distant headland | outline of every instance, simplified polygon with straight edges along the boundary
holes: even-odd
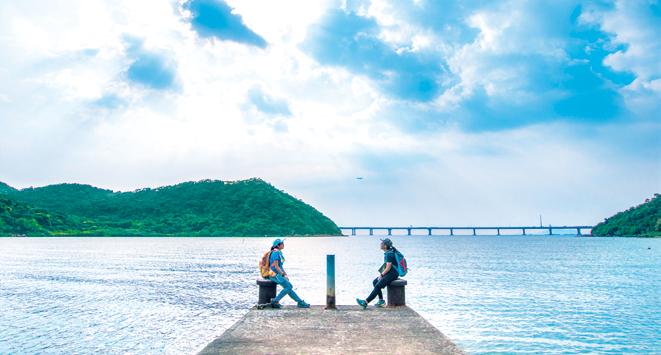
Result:
[[[639,205],[618,213],[611,217],[607,218],[592,229],[593,236],[610,236],[633,237],[661,237],[661,195],[657,193],[652,198]]]
[[[27,236],[232,236],[342,235],[336,224],[313,207],[260,179],[252,179],[230,182],[215,180],[205,180],[155,188],[146,188],[128,192],[117,192],[82,184],[59,184],[34,188],[16,189],[0,181],[0,236],[22,235]]]

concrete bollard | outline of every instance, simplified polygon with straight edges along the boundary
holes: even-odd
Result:
[[[387,288],[387,307],[406,306],[405,299],[405,286],[407,285],[407,281],[402,279],[397,279],[392,282]]]
[[[257,279],[256,282],[259,288],[258,299],[258,304],[263,304],[270,303],[272,298],[276,298],[276,289],[277,283],[273,281],[266,279]]]

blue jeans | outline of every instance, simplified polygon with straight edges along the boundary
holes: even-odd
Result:
[[[280,274],[277,274],[276,276],[269,278],[273,281],[280,285],[282,288],[281,292],[278,294],[274,300],[275,302],[279,302],[284,296],[289,295],[292,299],[298,303],[302,302],[299,296],[294,292],[292,284]]]

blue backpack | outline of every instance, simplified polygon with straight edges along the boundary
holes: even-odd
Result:
[[[402,277],[406,275],[408,271],[407,263],[405,258],[403,254],[397,250],[395,249],[394,251],[395,255],[396,263],[395,267],[398,272],[399,276]]]

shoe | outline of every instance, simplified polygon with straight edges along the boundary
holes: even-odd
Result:
[[[362,300],[358,298],[356,298],[356,302],[364,309],[368,308],[367,307],[367,302],[364,300]]]
[[[375,305],[375,307],[385,307],[386,302],[382,299],[378,301]]]
[[[274,300],[276,299],[271,299],[271,307],[275,309],[283,308],[282,307],[282,305],[278,302]]]
[[[298,302],[297,307],[300,308],[310,308],[310,304],[309,304],[304,301],[300,301],[302,302]]]

